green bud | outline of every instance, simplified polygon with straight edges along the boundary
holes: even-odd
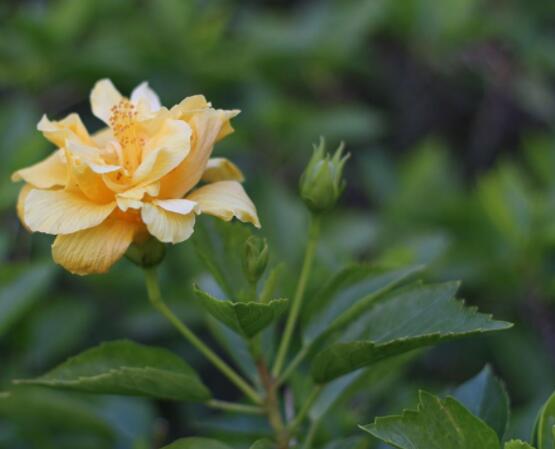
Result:
[[[144,268],[148,268],[156,266],[161,263],[165,256],[166,249],[164,244],[155,238],[151,237],[142,242],[133,244],[128,249],[125,256],[132,262],[137,265]]]
[[[321,137],[319,145],[314,145],[314,151],[312,157],[300,179],[300,193],[302,198],[309,209],[315,213],[327,212],[333,208],[344,189],[346,184],[343,178],[343,171],[346,160],[349,158],[350,154],[343,155],[344,145],[343,141],[339,146],[333,156],[325,152],[325,140]]]
[[[253,284],[257,282],[265,271],[268,262],[269,254],[268,245],[266,239],[254,236],[250,236],[245,242],[244,246],[243,263],[243,269],[248,281]]]

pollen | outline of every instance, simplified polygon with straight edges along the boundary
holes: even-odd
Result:
[[[112,107],[109,122],[114,134],[122,149],[123,165],[126,170],[132,173],[137,168],[141,161],[145,140],[140,135],[139,124],[137,118],[137,111],[134,105],[127,99],[122,99],[120,102]]]

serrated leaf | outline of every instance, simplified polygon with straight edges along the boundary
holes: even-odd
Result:
[[[534,449],[532,446],[527,443],[520,440],[512,440],[505,443],[504,449]]]
[[[249,448],[252,449],[275,449],[276,447],[275,443],[268,439],[260,439],[262,440],[258,440]]]
[[[536,424],[536,433],[534,441],[538,449],[553,449],[555,446],[555,393],[553,393],[546,402],[540,411]]]
[[[364,314],[348,328],[343,336],[343,342],[333,344],[316,355],[312,363],[311,372],[315,382],[325,383],[342,375],[389,357],[444,341],[491,331],[506,329],[512,327],[510,323],[493,320],[490,315],[481,314],[473,307],[465,307],[464,303],[454,298],[459,284],[455,282],[429,285],[417,285],[398,292],[393,292]]]
[[[199,437],[193,437],[189,438],[183,438],[176,441],[167,446],[165,446],[161,449],[231,449],[228,445],[212,439]]]
[[[454,399],[449,397],[443,400],[431,394],[421,391],[419,395],[419,403],[416,411],[406,410],[401,415],[376,418],[373,424],[360,427],[380,440],[398,449],[500,449],[500,443],[495,431],[481,420],[473,415],[462,405]]]
[[[453,392],[453,396],[475,415],[482,419],[491,427],[495,430],[500,439],[502,440],[508,425],[509,415],[509,400],[508,395],[502,382],[494,376],[490,367],[486,366],[479,374],[460,386]]]
[[[162,399],[201,402],[210,398],[210,393],[190,366],[182,359],[166,349],[142,345],[126,340],[118,340],[99,345],[69,359],[48,373],[36,379],[15,381],[20,383],[99,394],[114,394],[151,397]]]
[[[272,300],[267,303],[249,302],[235,302],[217,299],[199,288],[196,285],[193,290],[199,299],[202,306],[209,314],[226,325],[237,333],[247,338],[253,337],[278,318],[287,310],[288,304],[288,299],[276,299]]]
[[[424,267],[418,266],[407,267],[387,270],[383,268],[364,265],[353,265],[342,270],[330,280],[324,288],[315,297],[315,301],[310,305],[313,309],[317,309],[303,333],[304,343],[308,344],[345,325],[359,316],[378,298],[411,276],[421,271]]]

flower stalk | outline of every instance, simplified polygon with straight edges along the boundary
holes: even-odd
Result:
[[[300,312],[304,294],[308,280],[313,264],[320,232],[321,215],[317,214],[312,214],[308,236],[308,240],[306,248],[301,272],[291,307],[286,324],[284,334],[282,338],[273,368],[272,373],[275,377],[279,377],[285,361],[291,340]]]
[[[261,404],[262,400],[260,396],[244,379],[213,351],[200,339],[196,335],[192,330],[175,315],[163,300],[160,290],[157,276],[155,270],[151,268],[144,270],[147,290],[149,299],[151,303],[175,328],[225,376],[251,400],[257,404]]]

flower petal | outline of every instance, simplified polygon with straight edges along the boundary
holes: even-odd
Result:
[[[147,141],[143,153],[143,160],[133,175],[133,184],[149,184],[161,178],[179,165],[189,153],[191,141],[191,128],[187,123],[179,120],[168,119],[164,121],[161,127],[154,136]]]
[[[244,222],[251,222],[255,227],[260,228],[260,224],[255,206],[247,195],[240,183],[236,181],[222,181],[203,186],[197,189],[188,195],[187,199],[197,202],[202,213],[213,215],[226,221],[230,221],[234,217]]]
[[[196,185],[200,180],[212,152],[213,146],[225,122],[238,113],[238,111],[230,111],[207,109],[193,116],[191,120],[191,125],[193,129],[193,141],[191,150],[186,158],[180,163],[178,167],[162,179],[160,196],[164,197],[182,197]]]
[[[112,113],[111,109],[120,102],[124,98],[109,79],[102,79],[97,82],[91,91],[90,98],[91,106],[93,114],[107,124],[109,124],[109,119]]]
[[[33,232],[42,232],[52,234],[68,234],[99,225],[107,218],[116,207],[116,203],[100,204],[95,203],[80,195],[62,190],[47,190],[33,189],[27,195],[24,206],[24,221]]]
[[[128,221],[110,218],[98,226],[92,228],[66,235],[59,235],[52,246],[53,260],[72,273],[81,275],[106,272],[113,264],[123,256],[132,242],[138,225]]]
[[[189,238],[192,234],[194,230],[195,218],[195,212],[184,214],[172,212],[154,204],[145,204],[141,210],[141,217],[147,228],[150,234],[157,238],[159,241],[169,243],[179,243]]]
[[[25,229],[31,232],[30,228],[28,226],[25,221],[24,212],[24,208],[25,202],[30,191],[33,190],[33,186],[29,185],[30,184],[25,184],[20,191],[18,196],[16,209],[18,217]]]
[[[22,180],[38,188],[42,188],[46,189],[57,186],[65,186],[67,181],[67,166],[63,156],[63,150],[57,150],[42,161],[23,169],[16,171],[12,176],[12,181],[17,181]]]
[[[159,98],[157,94],[151,89],[146,81],[137,86],[133,91],[130,98],[132,102],[136,104],[140,110],[145,106],[148,112],[154,112],[158,111],[161,107],[161,103]]]
[[[58,121],[51,121],[44,114],[37,125],[37,129],[42,132],[45,138],[60,148],[64,146],[67,138],[72,137],[77,139],[87,144],[92,144],[92,140],[87,130],[78,114],[74,113],[71,113],[63,119]]]
[[[244,182],[244,177],[240,169],[232,162],[225,158],[212,158],[209,159],[205,170],[202,176],[202,180],[211,183],[219,181],[232,180],[240,182]]]
[[[158,206],[159,206],[167,211],[176,213],[186,215],[192,212],[201,213],[197,203],[193,201],[186,199],[175,199],[159,200],[157,199],[152,202]]]

